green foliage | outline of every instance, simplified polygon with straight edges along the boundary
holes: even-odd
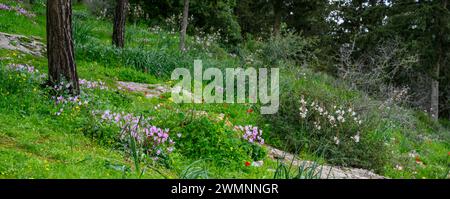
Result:
[[[128,66],[156,76],[166,77],[167,78],[175,68],[179,67],[188,66],[188,62],[184,59],[180,53],[176,52],[171,52],[167,53],[162,51],[153,51],[136,48],[129,48],[119,49],[112,46],[100,46],[96,44],[89,43],[81,46],[78,46],[76,56],[82,58],[87,61],[94,61],[110,67],[123,66]]]
[[[204,117],[194,120],[178,131],[182,136],[180,140],[177,143],[178,148],[183,149],[182,154],[190,158],[196,159],[201,158],[205,159],[206,158],[212,160],[215,164],[239,165],[250,159],[247,152],[242,147],[244,144],[238,135],[233,131],[227,128],[223,122],[217,123],[210,120]]]

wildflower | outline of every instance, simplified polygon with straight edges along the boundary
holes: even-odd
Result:
[[[339,137],[334,136],[333,139],[336,145],[339,145],[340,141],[338,138]]]
[[[396,164],[395,169],[400,171],[404,169],[403,168],[401,165],[397,165]]]
[[[181,138],[182,134],[180,133],[178,133],[177,136],[179,138]]]
[[[415,159],[416,163],[421,163],[422,162],[419,156],[416,156]]]
[[[360,140],[360,138],[359,131],[356,135],[351,137],[351,139],[352,139],[356,142],[354,143],[358,143]]]
[[[0,10],[12,10],[10,9],[12,8],[7,5],[0,3]]]
[[[306,101],[304,100],[303,95],[300,101],[300,102],[302,105],[306,105]]]
[[[253,110],[251,108],[247,110],[248,115],[249,114],[253,112]]]
[[[245,164],[246,167],[248,167],[252,164],[250,162],[246,161]]]

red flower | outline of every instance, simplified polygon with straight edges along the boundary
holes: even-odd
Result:
[[[245,161],[245,166],[247,166],[247,167],[251,165],[251,163],[247,161],[246,163]]]
[[[416,156],[415,161],[418,163],[422,162],[421,161],[419,157],[420,156]]]
[[[254,111],[252,109],[248,109],[247,112],[248,113],[252,113]]]
[[[448,156],[450,156],[450,150],[448,153]]]

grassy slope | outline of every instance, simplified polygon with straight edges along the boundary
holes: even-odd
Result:
[[[104,146],[83,135],[82,125],[73,121],[73,116],[62,117],[58,118],[48,113],[49,105],[42,101],[47,101],[44,97],[33,94],[20,97],[20,93],[10,94],[8,99],[8,93],[2,93],[5,100],[0,106],[1,113],[0,118],[0,174],[0,178],[136,178],[135,172],[130,172],[133,168],[132,161],[120,151],[112,149],[108,146]],[[130,67],[113,67],[77,58],[77,65],[80,78],[91,80],[102,80],[111,86],[115,87],[115,81],[131,81],[145,83],[158,83],[163,81],[149,74],[140,72]],[[39,6],[33,8],[38,17],[30,18],[18,15],[10,11],[0,11],[0,31],[31,36],[39,36],[45,40],[45,17],[43,8]],[[167,100],[160,99],[146,100],[143,96],[130,93],[126,96],[117,95],[113,93],[106,96],[96,96],[107,102],[97,106],[103,109],[112,109],[130,112],[139,112],[151,110],[158,104],[163,102],[170,104]],[[243,172],[236,168],[220,167],[213,165],[207,165],[211,177],[238,178],[269,178],[273,175],[267,172],[267,167],[272,167],[273,163],[268,161],[264,167]],[[34,65],[39,71],[46,71],[47,63],[45,58],[35,57],[17,52],[0,49],[0,57],[5,58],[0,64],[17,63]],[[143,177],[146,178],[179,177],[179,173],[192,161],[175,154],[172,169],[158,168],[162,175],[149,169]],[[89,18],[83,22],[93,25],[93,34],[97,40],[105,45],[110,45],[110,23]],[[145,37],[149,36],[155,40],[162,35],[159,34],[150,34],[146,31],[142,31]],[[167,106],[170,110],[161,109],[154,112],[166,112],[166,115],[172,112],[173,104]],[[19,99],[15,105],[6,105],[11,98]],[[140,31],[140,27],[130,26],[128,31]],[[220,109],[202,106],[201,109],[220,111]],[[75,7],[76,12],[85,12],[84,7]],[[13,2],[1,0],[0,3],[5,3],[9,5],[17,5]],[[160,113],[160,122],[166,119],[164,114]],[[138,41],[131,41],[129,45],[137,45]],[[180,107],[180,109],[191,109],[191,106]],[[233,108],[235,113],[243,108]],[[125,167],[128,172],[122,172],[121,167]],[[18,110],[6,111],[12,107]],[[35,110],[44,110],[45,114]],[[22,108],[26,104],[30,105],[26,108]],[[32,29],[24,27],[37,27]],[[81,119],[84,115],[78,115]],[[175,45],[170,47],[176,49]]]
[[[131,161],[121,152],[99,144],[83,135],[82,130],[73,127],[77,127],[77,122],[72,122],[70,118],[57,119],[47,113],[28,111],[24,115],[19,111],[2,111],[0,117],[0,177],[5,178],[108,178],[137,177],[131,172],[123,172],[117,167],[124,166],[129,169],[133,167]],[[394,138],[389,149],[399,157],[398,161],[409,165],[412,160],[403,160],[405,154],[414,149],[424,154],[423,161],[427,163],[428,167],[416,169],[395,170],[393,164],[385,166],[384,174],[390,177],[400,178],[423,177],[438,177],[447,167],[449,146],[448,142],[438,141],[431,141],[419,142],[405,136],[404,128],[398,127],[384,131],[385,137]],[[161,78],[123,66],[111,66],[77,57],[77,64],[80,77],[89,80],[102,80],[111,85],[117,80],[150,83],[165,82]],[[174,108],[185,110],[190,110],[192,106],[181,106],[171,103],[165,99],[146,100],[141,96],[133,94],[122,96],[113,93],[100,96],[103,100],[108,100],[111,104],[96,105],[99,109],[114,109],[138,113],[148,110],[152,110],[155,105],[162,103],[166,108],[157,111],[157,121],[162,124],[167,123],[167,119]],[[39,36],[45,39],[45,17],[43,7],[35,7],[34,11],[38,16],[32,19],[18,15],[12,12],[0,11],[0,31],[31,36]],[[150,32],[145,28],[138,26],[130,25],[127,29],[127,37],[128,45],[137,47],[144,43],[148,43],[143,48],[156,50],[165,49],[177,49],[177,39],[176,35],[164,32]],[[213,113],[225,113],[233,124],[255,124],[261,121],[256,114],[247,114],[245,110],[250,109],[251,105],[208,105],[195,107]],[[211,177],[240,178],[269,178],[273,175],[266,169],[273,168],[274,163],[267,160],[264,167],[250,170],[246,168],[231,168],[208,165]],[[326,75],[316,74],[308,81],[300,82],[308,92],[317,92],[332,93],[342,102],[358,96],[357,92],[348,91],[343,88],[335,87]],[[106,46],[110,45],[111,26],[109,22],[96,20],[88,17],[82,20],[84,25],[90,24],[92,32],[90,34],[96,40]],[[33,57],[15,52],[0,50],[0,57],[12,57],[2,63],[26,63],[34,65],[42,71],[46,71],[46,59]],[[184,169],[186,165],[193,161],[176,154],[173,161],[173,168],[160,170],[168,177],[180,177],[176,174]],[[224,55],[220,49],[214,53],[215,59],[209,59],[211,63],[218,63],[226,65],[232,65],[236,63],[235,59]],[[163,177],[156,172],[148,171],[144,177],[153,178]],[[419,121],[418,131],[426,131],[428,123]],[[84,7],[75,6],[76,13],[85,13]],[[45,109],[46,105],[35,103],[36,109]],[[11,1],[0,0],[12,5]],[[414,160],[409,168],[415,167]],[[429,130],[428,134],[433,134],[433,130]],[[304,154],[305,158],[311,154]],[[7,110],[6,106],[0,109]]]

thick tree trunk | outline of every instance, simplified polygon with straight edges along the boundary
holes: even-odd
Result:
[[[47,49],[49,73],[49,84],[55,84],[59,83],[64,79],[66,80],[72,85],[68,88],[71,94],[79,94],[79,87],[78,78],[74,56],[74,50],[72,36],[72,4],[71,0],[47,0]]]
[[[113,44],[117,47],[122,48],[124,47],[124,37],[125,33],[126,17],[127,8],[128,0],[117,0],[117,3],[115,11],[114,23],[112,40]]]
[[[273,0],[273,6],[274,18],[273,31],[273,35],[276,37],[280,35],[281,27],[282,9],[282,5],[283,1],[281,0]]]
[[[184,0],[184,4],[183,15],[181,27],[180,34],[180,46],[179,46],[181,51],[186,51],[185,44],[185,40],[188,23],[189,5],[189,0]]]

